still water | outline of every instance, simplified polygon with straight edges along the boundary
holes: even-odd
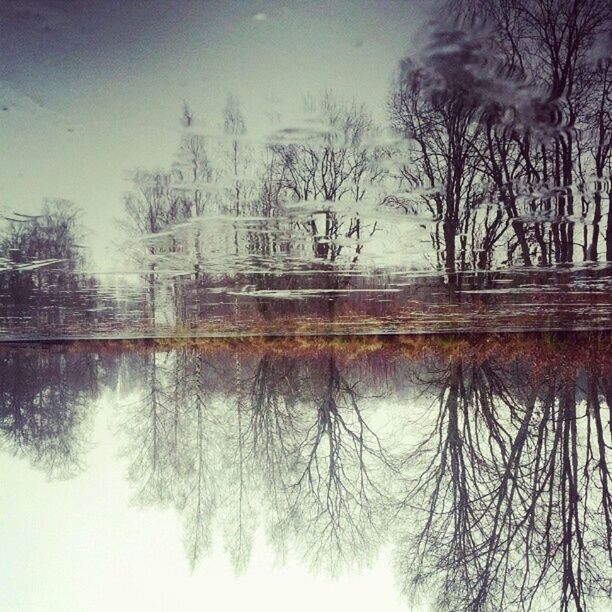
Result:
[[[306,609],[403,610],[608,609],[612,586],[612,490],[609,470],[611,377],[609,337],[603,334],[409,337],[390,339],[272,339],[23,345],[3,348],[0,354],[1,510],[2,587],[0,605],[5,610],[92,610],[113,608],[146,610],[249,609],[259,610]]]

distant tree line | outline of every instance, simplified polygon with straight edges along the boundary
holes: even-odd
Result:
[[[612,398],[605,336],[590,336],[583,344],[568,338],[557,345],[561,358],[540,342],[509,353],[507,346],[470,352],[465,343],[450,346],[447,354],[427,353],[416,359],[386,346],[351,358],[338,344],[278,352],[273,345],[169,346],[165,348],[63,352],[38,347],[24,355],[12,347],[0,352],[0,445],[58,477],[77,471],[88,439],[92,404],[106,386],[130,400],[117,405],[118,432],[134,500],[140,504],[170,506],[183,518],[185,553],[192,567],[207,554],[218,533],[237,572],[247,568],[256,532],[262,529],[280,561],[296,554],[316,570],[335,573],[370,563],[386,544],[392,547],[400,586],[406,596],[444,610],[546,609],[553,603],[562,610],[586,610],[612,595],[612,506],[610,406]]]
[[[495,265],[547,265],[583,260],[612,259],[611,146],[610,4],[605,0],[493,0],[451,0],[430,28],[428,44],[417,54],[402,61],[388,103],[389,126],[401,140],[385,144],[383,126],[376,126],[366,107],[328,92],[304,100],[309,124],[277,128],[264,144],[254,145],[237,101],[229,97],[223,116],[224,137],[218,140],[198,132],[198,119],[187,105],[181,120],[186,131],[173,166],[169,171],[136,172],[133,191],[125,197],[126,224],[132,235],[147,235],[147,261],[158,270],[169,259],[200,271],[214,241],[203,239],[207,222],[196,223],[189,239],[172,228],[195,218],[218,214],[236,217],[236,224],[226,226],[226,252],[245,258],[264,257],[302,247],[316,260],[356,262],[365,245],[363,238],[376,231],[376,220],[366,227],[361,213],[367,201],[383,213],[388,206],[418,216],[425,212],[432,219],[431,246],[436,266],[452,275],[464,269],[487,269]],[[271,219],[263,232],[239,220],[253,216]]]

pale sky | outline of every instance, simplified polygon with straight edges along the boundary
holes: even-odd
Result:
[[[424,21],[424,1],[252,2],[219,2],[164,0],[132,2],[123,0],[6,0],[0,7],[0,180],[0,210],[35,213],[43,197],[61,197],[75,201],[84,210],[96,261],[103,257],[114,231],[110,221],[121,214],[122,195],[129,187],[125,176],[134,167],[169,167],[179,141],[179,116],[184,99],[190,102],[201,128],[216,128],[228,93],[239,98],[251,135],[264,131],[271,110],[286,115],[300,106],[303,94],[316,94],[330,88],[344,96],[356,98],[368,104],[379,121],[385,120],[385,102],[398,60],[406,54]]]
[[[384,548],[380,557],[361,570],[345,571],[333,578],[323,571],[315,572],[292,550],[285,564],[279,562],[262,529],[257,532],[251,559],[243,575],[237,576],[216,532],[212,553],[204,555],[192,572],[185,553],[182,517],[172,508],[137,505],[133,500],[138,485],[126,479],[132,457],[122,456],[127,430],[121,426],[135,399],[108,392],[85,407],[87,423],[82,461],[85,470],[66,480],[49,479],[40,468],[33,467],[25,457],[16,457],[0,446],[0,569],[3,580],[0,595],[0,609],[18,612],[88,612],[118,610],[155,612],[194,611],[304,612],[342,610],[361,612],[380,610],[387,612],[420,612],[422,608],[411,608],[399,591],[390,550]],[[403,434],[408,424],[405,400],[397,402],[373,399],[368,404],[369,424],[381,435],[384,422]]]

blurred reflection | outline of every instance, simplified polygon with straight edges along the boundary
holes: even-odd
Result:
[[[357,91],[317,90],[304,81],[302,104],[292,104],[292,117],[274,107],[275,92],[255,111],[245,113],[238,99],[230,94],[217,117],[212,108],[198,108],[207,98],[182,103],[172,153],[164,167],[125,168],[129,182],[119,219],[107,252],[109,261],[88,262],[99,276],[84,273],[84,234],[76,206],[66,201],[46,200],[37,216],[16,212],[19,201],[0,211],[0,338],[198,336],[295,333],[408,333],[450,331],[600,330],[610,328],[612,251],[612,120],[608,108],[612,93],[609,27],[612,14],[606,0],[532,0],[533,9],[521,0],[447,0],[422,9],[430,18],[389,77],[390,90],[369,92],[365,80]],[[366,92],[387,104],[370,110],[359,98]],[[3,110],[9,118],[20,104],[7,103]]]
[[[196,212],[202,207],[222,206],[217,200],[178,189],[172,176],[140,171],[134,178],[135,190],[125,198],[129,220],[124,225],[130,241],[125,250],[136,273],[124,275],[96,275],[86,271],[79,210],[68,201],[47,201],[37,217],[13,216],[0,234],[0,338],[17,339],[190,335],[197,336],[250,334],[357,333],[456,331],[562,330],[607,328],[612,311],[609,265],[553,266],[546,264],[522,267],[494,264],[492,233],[497,226],[490,206],[467,210],[466,227],[423,233],[417,251],[426,258],[417,265],[399,257],[396,264],[363,258],[389,249],[379,242],[369,252],[359,233],[407,227],[396,217],[375,220],[350,208],[331,210],[327,204],[309,210],[292,208],[256,217],[229,217],[223,211],[207,221]],[[468,235],[483,244],[462,247],[459,251],[441,247],[440,240],[464,238]],[[208,157],[197,161],[195,172],[205,172]],[[263,197],[281,181],[269,178]],[[239,183],[239,198],[249,191]],[[322,221],[335,228],[323,231]],[[182,169],[182,182],[190,176]],[[352,235],[339,235],[344,228]]]
[[[40,214],[33,216],[14,213],[0,232],[0,323],[5,336],[19,335],[22,328],[28,335],[36,337],[65,335],[67,329],[78,335],[84,329],[103,325],[110,315],[117,316],[119,304],[114,301],[111,309],[104,292],[99,287],[99,282],[90,275],[83,272],[85,262],[84,231],[80,221],[81,212],[73,203],[63,200],[48,200],[43,203]]]
[[[444,610],[542,609],[554,601],[564,610],[589,608],[597,600],[612,595],[612,493],[608,459],[612,447],[610,366],[605,336],[541,338],[529,337],[385,341],[265,341],[125,346],[120,352],[106,344],[71,350],[46,348],[4,349],[0,357],[0,423],[3,447],[26,456],[52,476],[67,476],[80,469],[91,405],[103,388],[118,389],[127,399],[117,404],[117,428],[134,498],[139,504],[171,507],[182,516],[187,560],[194,568],[219,536],[237,572],[247,569],[255,535],[263,531],[280,561],[295,555],[317,571],[338,574],[371,562],[391,546],[402,590],[411,601],[422,601]]]
[[[438,23],[421,64],[407,58],[401,65],[389,101],[390,138],[362,105],[329,92],[306,99],[304,124],[276,127],[264,141],[251,140],[238,102],[230,96],[223,114],[223,136],[200,132],[189,106],[183,110],[181,136],[174,162],[167,170],[134,170],[119,224],[122,241],[116,255],[126,274],[97,275],[85,271],[84,231],[77,206],[64,200],[45,200],[38,215],[8,213],[0,230],[0,338],[108,337],[264,333],[350,333],[605,329],[612,313],[610,271],[602,250],[611,248],[610,219],[603,230],[606,202],[609,207],[609,143],[590,139],[564,149],[570,130],[561,120],[566,110],[563,100],[543,98],[538,87],[517,88],[515,104],[506,109],[487,87],[508,87],[508,83],[479,81],[469,93],[445,67],[448,62],[471,80],[471,61],[504,63],[496,54],[490,61],[480,56],[488,48],[471,29],[448,31]],[[591,74],[598,96],[609,90],[608,72],[599,67]],[[525,103],[543,107],[524,124]],[[507,74],[514,88],[517,74]]]

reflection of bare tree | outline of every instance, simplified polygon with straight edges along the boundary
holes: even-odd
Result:
[[[82,237],[83,232],[79,222],[80,210],[71,202],[64,200],[44,200],[42,207],[41,214],[30,216],[16,213],[0,236],[0,255],[7,258],[16,266],[20,264],[55,263],[62,263],[61,270],[73,272],[83,263],[82,246],[78,244]]]
[[[401,182],[409,188],[410,197],[430,210],[440,224],[431,235],[435,250],[445,249],[445,266],[472,264],[480,269],[492,265],[495,247],[503,245],[507,264],[549,265],[553,262],[572,262],[581,249],[583,259],[597,259],[603,199],[611,194],[601,179],[611,168],[610,117],[603,100],[609,100],[611,88],[609,54],[601,55],[598,49],[608,37],[611,15],[609,3],[601,0],[563,0],[553,3],[548,0],[450,0],[436,21],[429,43],[418,61],[402,61],[401,74],[391,100],[391,125],[409,138],[410,161],[400,170]],[[591,237],[586,226],[580,238],[570,218],[577,213],[593,222]],[[412,207],[396,195],[389,200],[408,211]]]
[[[2,438],[1,444],[15,453],[29,457],[35,465],[40,466],[52,477],[67,477],[80,470],[88,410],[97,393],[97,375],[101,374],[98,370],[94,356],[90,354],[62,354],[40,348],[36,349],[5,349],[0,355],[0,430]]]
[[[422,194],[419,198],[438,223],[431,238],[440,266],[445,268],[451,281],[456,280],[455,274],[457,267],[464,270],[468,253],[467,239],[475,226],[476,211],[484,199],[475,187],[477,180],[477,167],[475,162],[478,152],[479,126],[474,120],[476,110],[473,104],[465,103],[452,91],[430,99],[426,94],[428,87],[428,74],[408,60],[401,65],[401,75],[392,94],[391,107],[391,121],[394,129],[411,140],[408,161],[400,168],[400,184],[410,190],[421,189]],[[486,229],[482,247],[482,260],[478,264],[484,264],[495,242],[503,230],[502,215],[497,213],[492,220],[488,210],[483,225]]]
[[[84,233],[80,221],[80,210],[70,202],[62,200],[45,200],[38,215],[29,216],[16,214],[0,232],[0,323],[12,332],[22,322],[38,331],[58,333],[59,329],[70,323],[75,326],[93,321],[99,322],[105,315],[95,309],[100,304],[96,297],[97,282],[81,272],[85,259],[81,242]]]
[[[314,257],[332,262],[337,260],[347,244],[351,251],[351,260],[356,261],[363,247],[362,238],[376,229],[365,227],[357,211],[348,214],[337,211],[337,203],[350,200],[357,208],[375,185],[380,182],[383,173],[378,164],[384,153],[381,147],[372,146],[370,140],[376,135],[377,129],[367,108],[352,101],[340,101],[330,92],[326,92],[318,99],[310,98],[306,100],[307,110],[315,115],[324,126],[319,138],[308,138],[303,142],[271,145],[269,149],[271,156],[268,161],[269,173],[265,179],[262,197],[274,193],[274,205],[283,204],[286,199],[306,202],[313,210],[313,215],[295,224],[294,231],[311,236]],[[315,199],[321,202],[318,206],[314,204]],[[271,200],[264,198],[264,203]]]
[[[590,396],[585,410],[578,409],[575,369],[537,385],[530,382],[527,373],[514,367],[470,366],[458,361],[450,363],[433,383],[440,388],[434,426],[407,459],[408,464],[420,467],[408,480],[408,491],[399,504],[400,514],[405,513],[404,524],[416,526],[405,530],[400,544],[399,567],[405,578],[405,589],[414,595],[422,591],[435,592],[439,609],[491,610],[539,607],[548,599],[560,600],[562,609],[585,609],[590,598],[610,591],[610,503],[606,453],[611,438],[603,432],[597,386],[589,374]]]

